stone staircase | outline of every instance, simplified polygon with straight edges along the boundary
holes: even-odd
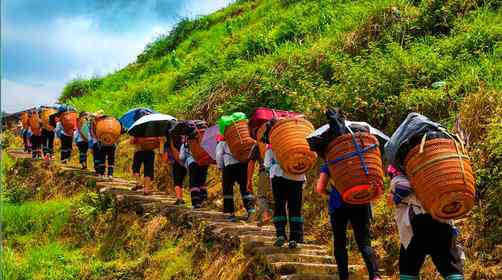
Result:
[[[175,198],[164,193],[155,192],[147,196],[132,190],[134,182],[118,178],[109,179],[96,177],[90,172],[66,166],[60,166],[61,172],[79,173],[96,186],[100,194],[115,197],[119,211],[134,211],[140,215],[151,213],[163,215],[176,224],[193,225],[202,225],[205,235],[218,242],[222,242],[227,246],[232,246],[237,249],[241,248],[246,255],[261,257],[276,275],[276,279],[299,280],[332,280],[337,279],[337,267],[334,260],[326,246],[315,244],[299,244],[298,248],[294,249],[274,247],[275,233],[273,226],[258,226],[254,223],[245,222],[241,217],[236,223],[226,221],[226,215],[220,212],[200,209],[194,210],[185,206],[174,206]],[[19,158],[30,158],[25,153],[13,150],[8,152],[11,156]],[[365,267],[358,265],[349,267],[352,272],[359,271],[364,276]],[[358,277],[356,279],[366,279]]]

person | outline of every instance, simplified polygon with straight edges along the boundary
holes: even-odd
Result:
[[[42,135],[41,133],[42,138],[41,138],[43,150],[44,157],[47,159],[53,159],[54,157],[54,141],[55,135],[54,128],[52,127],[48,124],[47,124],[42,127]]]
[[[89,117],[91,123],[90,134],[91,139],[89,141],[93,148],[94,164],[95,169],[97,177],[107,177],[112,178],[114,172],[115,154],[117,146],[117,143],[109,144],[103,143],[95,134],[96,127],[96,123],[99,118],[103,118],[108,117],[101,114],[101,112],[97,112]]]
[[[56,125],[55,132],[55,133],[60,140],[61,144],[61,149],[60,153],[61,161],[64,164],[68,163],[68,162],[71,158],[73,142],[73,132],[71,135],[67,132],[65,132],[65,131],[61,122],[62,121],[58,121]]]
[[[197,163],[192,154],[189,146],[187,143],[183,143],[180,148],[180,159],[183,163],[185,167],[188,171],[189,177],[189,182],[191,198],[192,207],[195,209],[201,208],[206,198],[207,200],[207,189],[204,189],[205,183],[207,178],[208,166],[201,165]]]
[[[29,129],[31,132],[31,142],[32,158],[35,159],[41,159],[42,157],[42,137],[41,124],[40,119],[38,114],[35,110],[31,112],[30,116],[29,125]]]
[[[160,137],[133,137],[131,140],[131,144],[135,145],[135,152],[133,158],[132,168],[133,174],[136,180],[136,185],[135,189],[141,189],[145,195],[149,195],[152,190],[152,182],[154,178],[155,156],[155,149],[161,146],[161,150],[163,150],[163,142],[161,143]],[[143,180],[142,182],[140,172],[141,170],[141,166],[143,166]]]
[[[347,226],[349,222],[351,223],[357,245],[359,250],[363,257],[368,273],[370,279],[374,280],[381,279],[378,270],[377,258],[370,242],[370,231],[369,227],[371,215],[371,208],[370,204],[353,205],[344,202],[339,192],[334,187],[329,185],[330,176],[328,165],[321,166],[319,178],[316,187],[316,192],[324,196],[329,196],[329,207],[330,219],[332,227],[334,240],[334,254],[338,268],[339,280],[349,279],[347,244]]]
[[[448,280],[459,280],[464,279],[463,275],[464,255],[463,251],[456,241],[459,232],[451,220],[445,221],[436,220],[429,214],[424,209],[412,190],[412,187],[408,178],[392,165],[389,165],[387,172],[391,178],[389,198],[395,206],[395,218],[399,233],[401,245],[400,250],[399,263],[400,279],[408,280],[419,279],[420,270],[427,255],[431,256],[432,260],[442,277]]]
[[[257,191],[257,218],[261,221],[257,224],[260,226],[266,224],[270,222],[272,218],[272,210],[270,206],[270,201],[269,196],[271,192],[270,179],[263,162],[263,158],[261,158],[258,144],[255,144],[251,150],[248,164],[247,177],[248,181],[247,182],[248,193],[253,193],[253,176],[256,164],[259,164]]]
[[[85,170],[86,168],[87,170],[87,154],[89,147],[89,141],[81,135],[79,129],[76,129],[74,133],[74,140],[78,148],[79,152],[79,163],[81,164],[81,168]],[[82,112],[81,115],[82,117]]]
[[[248,168],[248,163],[243,163],[234,158],[226,141],[222,137],[216,147],[216,158],[217,166],[222,172],[223,207],[223,212],[229,215],[228,220],[232,222],[236,222],[233,188],[235,183],[239,184],[242,201],[247,213],[247,219],[250,220],[255,212],[253,195],[248,190],[247,184],[248,182],[247,176]]]
[[[175,150],[176,146],[174,142],[179,142],[180,145],[183,144],[182,137],[178,135],[179,141],[175,141],[174,137],[169,137],[166,143],[166,147],[164,148],[165,154],[169,162],[172,167],[172,175],[175,189],[175,193],[176,197],[175,205],[184,205],[185,203],[183,196],[183,183],[188,172],[184,165],[180,162],[179,155],[179,151]],[[178,158],[176,158],[175,154],[178,154]]]
[[[31,153],[31,136],[32,136],[28,121],[28,117],[27,115],[22,117],[22,127],[20,133],[22,137],[23,141],[24,152]]]
[[[274,212],[272,220],[276,229],[276,234],[277,238],[274,244],[277,247],[282,247],[288,238],[286,232],[286,226],[289,221],[289,248],[296,248],[298,243],[303,243],[304,234],[303,229],[304,219],[302,215],[302,189],[306,178],[305,174],[288,174],[282,169],[278,160],[270,145],[268,145],[265,154],[264,165],[271,179],[274,202]]]

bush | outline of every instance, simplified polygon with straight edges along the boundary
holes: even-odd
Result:
[[[100,78],[95,77],[90,79],[74,79],[64,87],[60,97],[59,102],[63,103],[67,101],[72,98],[76,98],[81,97],[96,90],[101,86],[102,82]]]

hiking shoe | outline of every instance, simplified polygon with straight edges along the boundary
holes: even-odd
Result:
[[[237,219],[235,215],[233,214],[231,214],[231,215],[227,217],[227,221],[232,222],[237,222]]]
[[[285,243],[286,241],[284,236],[279,236],[274,243],[274,246],[277,247],[282,247]]]
[[[291,240],[290,242],[289,240],[288,247],[291,249],[296,249],[298,246],[297,242],[293,240]]]
[[[179,206],[181,206],[185,204],[185,201],[181,199],[177,199],[174,204],[174,205]]]

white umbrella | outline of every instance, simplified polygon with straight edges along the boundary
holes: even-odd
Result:
[[[172,116],[166,114],[157,113],[146,115],[140,118],[128,129],[128,133],[133,136],[144,137],[159,137],[166,136],[169,130],[176,120],[177,119]]]
[[[370,134],[376,135],[386,141],[386,142],[389,141],[389,137],[381,131],[373,127],[367,123],[365,122],[346,121],[348,120],[345,121],[345,126],[349,126],[353,124],[355,124],[368,127],[369,129]],[[317,129],[306,138],[309,138],[322,135],[325,132],[329,129],[329,124],[325,124]]]

